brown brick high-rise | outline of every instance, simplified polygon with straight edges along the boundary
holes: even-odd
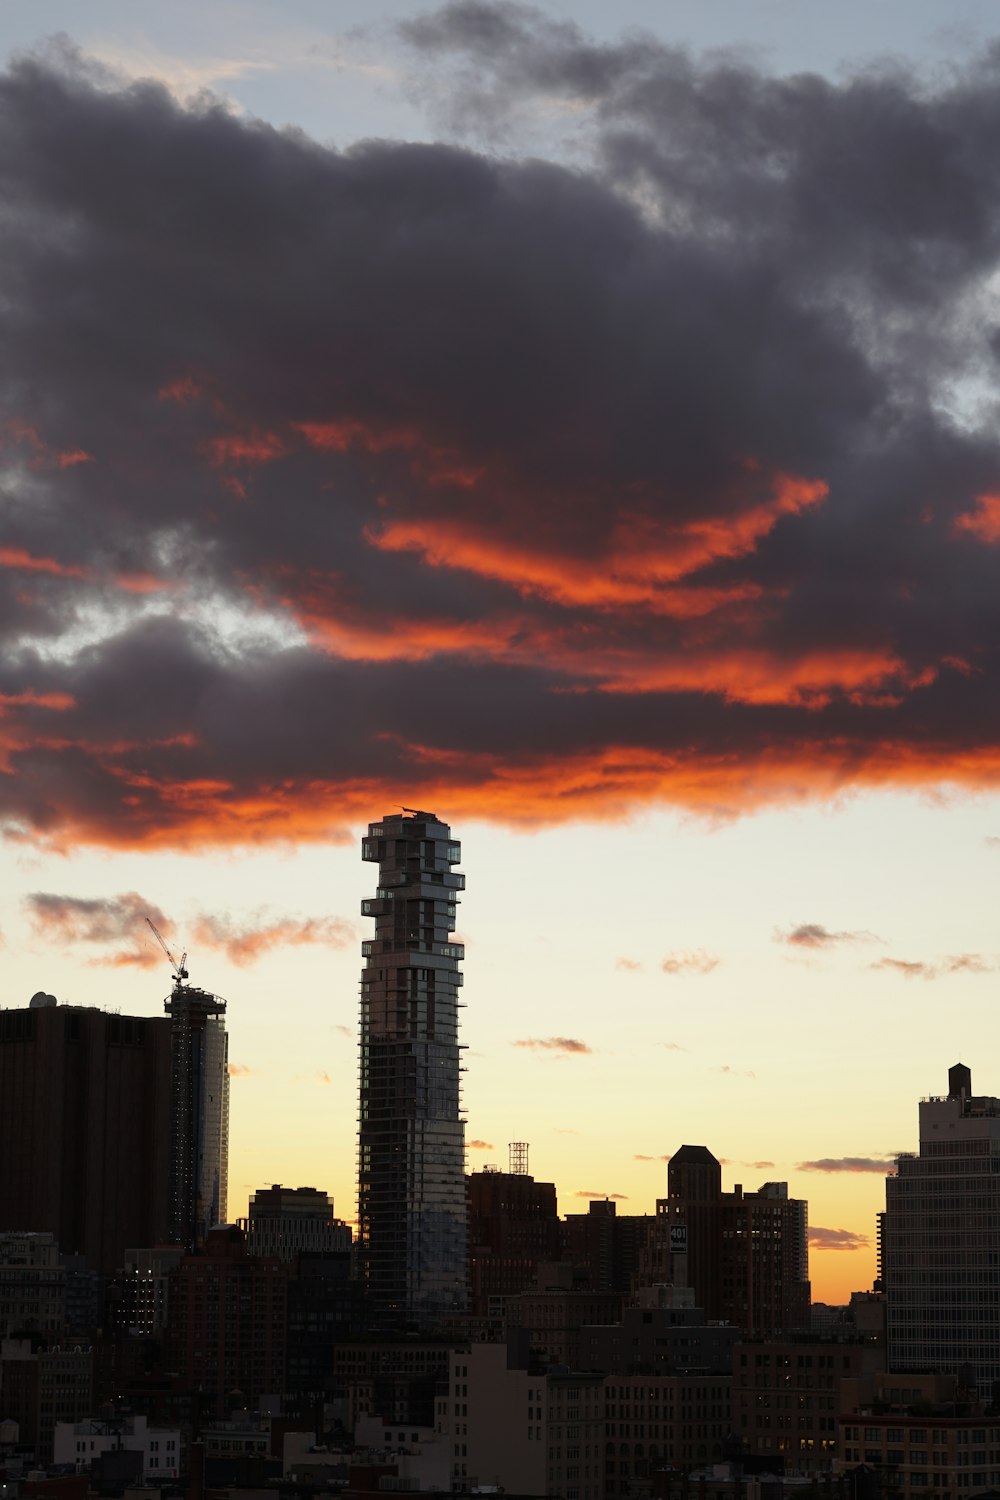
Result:
[[[118,1015],[91,1008],[60,1005],[43,997],[28,1007],[0,1011],[0,1230],[51,1231],[63,1252],[81,1252],[94,1270],[110,1273],[123,1264],[125,1247],[162,1242],[166,1229],[170,1104],[170,1031],[167,1019]]]

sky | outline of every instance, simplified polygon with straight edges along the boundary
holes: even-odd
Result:
[[[509,1141],[529,1141],[533,1175],[556,1182],[563,1213],[613,1195],[623,1213],[651,1212],[681,1143],[709,1145],[729,1186],[784,1179],[809,1205],[814,1296],[837,1302],[872,1284],[876,1216],[894,1154],[916,1148],[917,1100],[944,1091],[949,1064],[968,1063],[978,1092],[1000,1093],[992,1004],[1000,961],[994,902],[1000,863],[1000,443],[997,438],[999,49],[987,4],[644,3],[450,4],[76,4],[14,2],[0,15],[0,631],[1,1004],[23,1006],[35,991],[139,1014],[160,1014],[171,974],[144,921],[151,918],[200,984],[227,997],[232,1079],[230,1216],[269,1182],[324,1187],[353,1219],[360,903],[376,884],[358,846],[366,824],[404,805],[432,808],[463,842],[464,1086],[470,1166],[505,1165]]]

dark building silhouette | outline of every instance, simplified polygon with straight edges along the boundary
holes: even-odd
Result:
[[[705,1146],[683,1145],[671,1158],[668,1169],[668,1198],[656,1200],[657,1219],[643,1257],[643,1279],[650,1283],[666,1282],[693,1287],[696,1301],[710,1319],[723,1319],[749,1333],[768,1335],[808,1329],[810,1302],[807,1213],[806,1201],[789,1198],[786,1183],[765,1183],[756,1193],[745,1193],[738,1184],[732,1192],[722,1192],[720,1163]]]
[[[574,1266],[581,1284],[593,1290],[629,1294],[649,1235],[656,1222],[654,1216],[618,1215],[616,1202],[607,1198],[591,1201],[587,1214],[565,1215],[562,1225],[562,1257]]]
[[[53,997],[37,995],[29,1007],[0,1011],[0,1230],[49,1231],[65,1253],[83,1255],[91,1268],[109,1274],[122,1264],[127,1246],[162,1242],[167,1231],[168,1175],[170,1155],[170,1023],[167,1019],[118,1015],[93,1008],[57,1005]]]
[[[220,1417],[228,1414],[234,1392],[244,1399],[240,1402],[252,1408],[261,1396],[285,1390],[288,1285],[289,1269],[275,1258],[248,1257],[244,1235],[236,1225],[218,1225],[208,1232],[204,1251],[186,1254],[171,1272],[168,1310],[169,1342],[173,1367],[179,1372],[184,1389],[204,1394],[203,1414]]]
[[[349,1250],[332,1251],[302,1251],[297,1255],[288,1286],[286,1393],[291,1397],[316,1399],[332,1388],[334,1348],[351,1334],[356,1321],[355,1285],[351,1277],[351,1255]]]
[[[345,1252],[351,1249],[351,1234],[348,1226],[335,1218],[332,1199],[326,1193],[311,1187],[288,1188],[275,1184],[268,1188],[257,1189],[250,1201],[248,1218],[238,1221],[246,1236],[248,1253],[252,1255],[274,1255],[292,1265],[301,1252]]]
[[[370,824],[362,858],[380,865],[376,896],[362,902],[362,914],[376,918],[375,938],[362,944],[365,961],[361,984],[358,1258],[371,1330],[436,1332],[465,1310],[467,1298],[467,1218],[464,1171],[464,1124],[460,1111],[460,1056],[457,1015],[463,946],[452,941],[458,891],[464,888],[464,876],[452,870],[462,854],[448,827],[431,813],[407,812]]]
[[[503,1172],[489,1168],[471,1174],[468,1179],[471,1310],[481,1318],[501,1312],[504,1299],[523,1291],[533,1282],[539,1263],[559,1260],[561,1235],[555,1185],[538,1181],[523,1172]]]

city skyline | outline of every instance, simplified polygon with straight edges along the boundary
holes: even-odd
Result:
[[[44,3],[0,17],[3,193],[12,205],[3,319],[3,739],[2,1005],[23,1006],[36,990],[130,1014],[160,1015],[170,976],[143,919],[190,953],[191,981],[228,1001],[232,1094],[230,1217],[265,1183],[314,1184],[354,1220],[359,958],[369,880],[356,852],[365,825],[410,804],[433,808],[462,841],[470,891],[454,936],[466,945],[468,1163],[505,1162],[508,1141],[530,1141],[532,1175],[556,1182],[562,1213],[608,1193],[624,1212],[652,1212],[673,1150],[700,1143],[721,1158],[726,1187],[782,1180],[810,1204],[813,1295],[835,1301],[870,1285],[885,1168],[917,1140],[917,1104],[960,1061],[990,1094],[1000,1086],[991,1022],[1000,957],[993,902],[1000,852],[1000,735],[994,722],[1000,454],[994,432],[993,54],[982,7],[888,4],[877,15],[808,5],[624,6],[614,23],[593,3],[428,6],[291,3],[145,9]]]

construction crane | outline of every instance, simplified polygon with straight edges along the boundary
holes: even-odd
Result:
[[[167,958],[173,970],[177,986],[181,985],[189,976],[186,966],[187,952],[183,953],[179,964],[175,959],[161,934],[148,915],[145,920],[154,935]]]

